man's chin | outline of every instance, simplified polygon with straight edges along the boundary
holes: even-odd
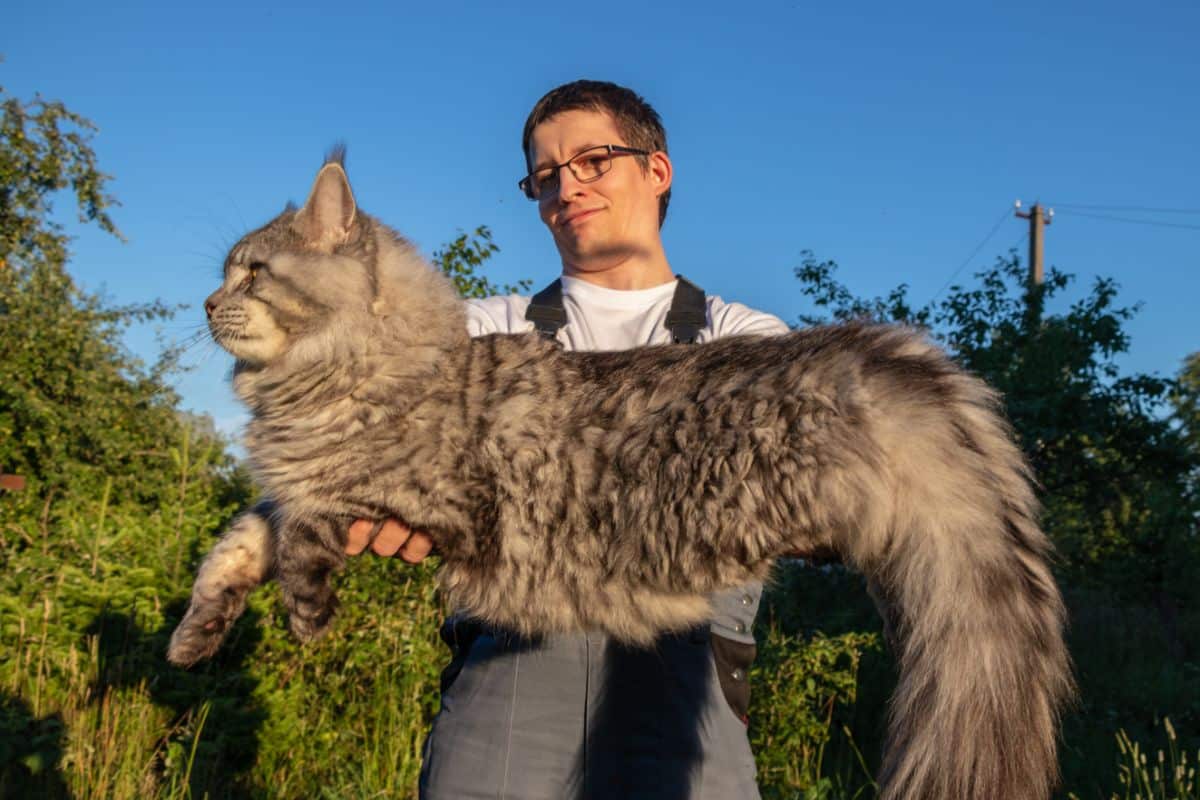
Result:
[[[611,237],[603,235],[602,231],[586,225],[582,228],[555,237],[557,248],[564,262],[574,264],[579,271],[588,272],[603,271],[638,254],[638,248],[629,242],[622,242]]]
[[[572,260],[586,259],[593,256],[602,249],[595,238],[585,235],[581,236],[579,231],[571,231],[563,233],[556,237],[556,245],[563,256]]]

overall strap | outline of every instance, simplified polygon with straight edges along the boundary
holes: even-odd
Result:
[[[707,323],[707,306],[704,290],[677,274],[677,284],[665,322],[666,327],[670,330],[675,343],[692,344]],[[547,338],[554,340],[559,329],[565,325],[567,320],[563,304],[561,280],[557,279],[533,296],[524,317],[533,323],[537,331]]]
[[[675,343],[689,344],[694,343],[699,333],[707,325],[707,305],[704,291],[681,275],[677,275],[677,284],[669,311],[664,324],[670,330]]]
[[[561,280],[557,279],[533,296],[525,314],[525,318],[533,323],[538,332],[543,336],[551,340],[555,340],[557,331],[566,324],[567,319],[563,304]]]

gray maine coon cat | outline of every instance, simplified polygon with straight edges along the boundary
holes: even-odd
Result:
[[[393,231],[357,209],[339,156],[322,167],[307,202],[244,237],[227,256],[222,286],[205,302],[215,340],[236,357],[234,388],[253,413],[245,441],[259,484],[272,501],[237,519],[201,566],[188,612],[171,639],[169,658],[186,665],[214,653],[252,588],[272,574],[279,580],[294,632],[304,640],[323,632],[335,607],[330,577],[343,563],[346,532],[352,519],[396,516],[431,535],[442,558],[440,585],[448,605],[526,635],[592,629],[633,644],[707,620],[706,593],[766,577],[774,559],[785,553],[834,552],[867,576],[886,620],[900,669],[880,782],[887,800],[1041,800],[1055,784],[1058,715],[1073,686],[1063,636],[1064,608],[1047,562],[1050,546],[1039,527],[1029,471],[998,411],[997,396],[912,329],[858,324],[818,327],[772,338],[739,337],[696,346],[663,346],[611,353],[568,353],[535,334],[467,337],[463,309],[450,284]]]

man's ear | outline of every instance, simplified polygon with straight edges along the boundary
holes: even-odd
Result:
[[[649,156],[647,173],[654,184],[655,195],[660,196],[671,188],[673,176],[673,167],[668,155],[661,151],[656,151]]]
[[[293,225],[306,241],[317,249],[327,252],[346,240],[356,216],[356,203],[345,171],[340,163],[327,163],[319,171],[309,195],[303,207],[298,211]]]

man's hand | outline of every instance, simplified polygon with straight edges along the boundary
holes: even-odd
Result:
[[[420,562],[429,555],[433,547],[433,542],[428,535],[419,531],[412,531],[408,525],[394,518],[388,518],[383,522],[378,534],[371,542],[371,535],[377,521],[360,519],[351,524],[345,551],[349,555],[357,555],[363,552],[369,543],[373,552],[381,556],[390,557],[396,555],[408,563],[415,564]]]

